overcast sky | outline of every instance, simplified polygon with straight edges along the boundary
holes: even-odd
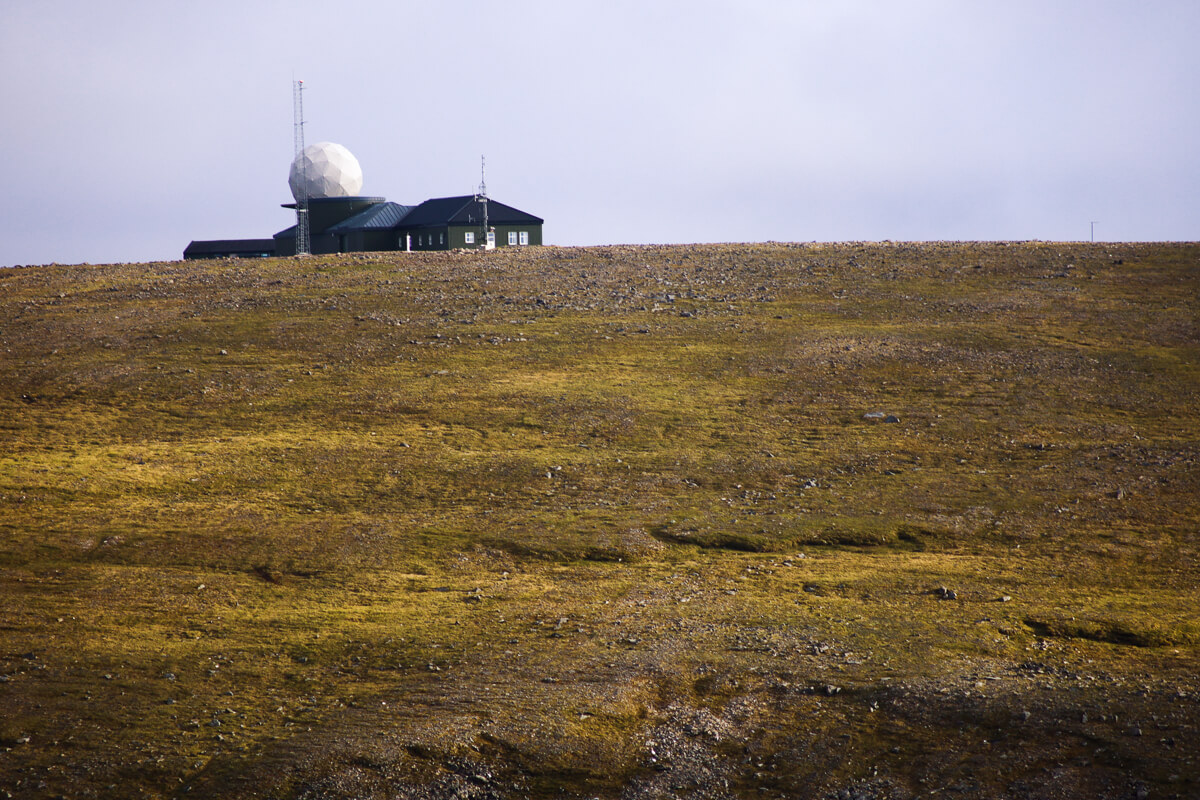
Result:
[[[545,219],[545,243],[565,245],[739,241],[1002,239],[1088,240],[1094,220],[1096,240],[1200,240],[1200,3],[1195,0],[590,0],[429,0],[133,2],[129,0],[0,0],[0,265],[178,259],[190,239],[265,238],[293,223],[286,175],[293,156],[292,79],[305,80],[306,141],[337,141],[357,156],[364,173],[363,192],[407,204],[474,191],[485,154],[489,195]]]

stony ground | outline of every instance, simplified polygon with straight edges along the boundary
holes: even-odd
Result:
[[[128,265],[27,267],[0,271],[0,797],[515,798],[1183,798],[1200,796],[1200,551],[1196,421],[1200,406],[1200,245],[1035,243],[1031,242],[572,248]]]

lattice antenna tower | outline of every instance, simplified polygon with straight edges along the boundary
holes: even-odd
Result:
[[[296,203],[297,224],[296,229],[296,255],[309,255],[311,251],[310,236],[307,162],[302,156],[305,146],[303,107],[303,80],[296,80],[293,84],[294,116],[294,140],[296,157],[300,159],[302,174],[299,183],[300,187]]]

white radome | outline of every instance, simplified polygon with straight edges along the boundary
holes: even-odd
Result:
[[[306,147],[292,163],[289,174],[289,184],[294,199],[300,201],[302,184],[306,182],[308,199],[335,197],[358,196],[363,184],[362,170],[356,158],[343,146],[335,143],[321,142]]]

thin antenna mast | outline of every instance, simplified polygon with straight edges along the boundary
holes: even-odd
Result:
[[[302,172],[296,204],[297,223],[296,230],[296,255],[310,255],[310,240],[308,184],[308,174],[307,163],[302,157],[305,146],[304,137],[303,99],[303,80],[295,80],[293,87],[294,111],[294,135],[296,156],[299,158]]]
[[[483,217],[483,227],[485,235],[488,229],[488,223],[487,206],[488,200],[486,182],[486,161],[485,156],[481,155],[481,181],[477,198],[482,205]]]
[[[483,216],[483,229],[484,245],[485,249],[490,249],[494,244],[494,240],[489,237],[490,231],[488,220],[488,199],[486,191],[486,161],[485,156],[481,155],[481,181],[478,192],[474,199],[481,204]]]

